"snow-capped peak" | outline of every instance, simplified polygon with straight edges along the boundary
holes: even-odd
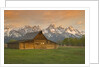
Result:
[[[72,26],[70,26],[64,30],[66,31],[64,32],[67,32],[74,35],[81,35],[80,30],[79,32],[76,28],[75,30]]]
[[[56,28],[63,29],[65,28],[61,25]]]
[[[54,24],[50,24],[48,28],[56,28],[56,25]]]
[[[70,25],[67,29],[71,30],[69,31],[74,31],[75,29],[71,26]]]
[[[32,26],[26,25],[25,24],[24,28],[32,28]]]

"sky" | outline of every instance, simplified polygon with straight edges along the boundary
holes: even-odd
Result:
[[[85,10],[5,10],[4,13],[4,25],[11,25],[15,27],[22,27],[26,25],[35,26],[39,25],[42,29],[48,28],[47,27],[51,24],[55,24],[57,26],[61,26],[65,28],[66,28],[70,26],[72,26],[77,29],[81,31],[85,31]]]

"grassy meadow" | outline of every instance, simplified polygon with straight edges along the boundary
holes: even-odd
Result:
[[[4,63],[7,64],[85,64],[85,48],[83,47],[60,47],[57,49],[31,49],[27,50],[13,49],[9,49],[5,48],[4,51]]]

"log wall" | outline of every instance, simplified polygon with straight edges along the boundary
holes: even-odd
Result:
[[[17,49],[19,49],[19,43],[10,43],[9,45],[8,43],[8,48]]]

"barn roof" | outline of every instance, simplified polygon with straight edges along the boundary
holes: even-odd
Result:
[[[26,42],[29,41],[27,42],[32,41],[36,39],[40,39],[39,40],[41,39],[42,41],[43,38],[51,42],[56,43],[52,41],[47,39],[43,34],[42,31],[38,31],[40,32],[29,33],[25,35],[22,39],[23,40],[13,41],[15,42],[10,42],[7,44],[12,43],[17,43],[22,42]]]
[[[39,32],[27,33],[24,37],[23,35],[22,40],[28,40],[36,38],[35,37],[40,31]]]

